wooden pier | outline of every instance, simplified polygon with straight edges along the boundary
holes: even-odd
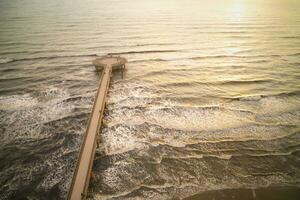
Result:
[[[108,90],[113,69],[124,69],[127,61],[125,58],[107,56],[96,59],[93,63],[97,70],[102,70],[102,74],[99,86],[94,103],[91,115],[88,124],[86,132],[83,139],[77,164],[71,184],[71,186],[68,195],[68,199],[73,200],[81,200],[86,198],[88,188],[95,154],[97,139],[97,135],[99,132],[101,127],[103,115],[105,107]]]

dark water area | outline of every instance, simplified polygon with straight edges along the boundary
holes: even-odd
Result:
[[[268,188],[250,189],[229,189],[213,191],[208,191],[183,199],[186,200],[200,200],[198,199],[204,200],[213,199],[217,200],[232,199],[237,199],[250,200],[255,199],[260,200],[271,199],[275,200],[292,199],[299,199],[300,197],[299,188],[297,187],[266,187]]]
[[[156,0],[152,1],[124,0],[100,1],[59,0],[50,1],[24,0],[2,0],[0,4],[0,199],[64,199],[69,189],[79,149],[99,82],[99,75],[91,64],[97,56],[108,54],[125,56],[129,61],[123,80],[118,72],[114,75],[110,89],[103,130],[99,138],[101,144],[97,150],[89,192],[89,199],[271,199],[299,199],[300,166],[300,2],[296,0],[243,0],[213,0],[208,2],[203,0]]]

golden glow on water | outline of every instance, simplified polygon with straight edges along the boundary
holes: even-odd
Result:
[[[231,19],[235,21],[236,22],[241,22],[241,21],[243,18],[245,13],[245,9],[243,1],[239,0],[234,0],[231,4],[231,11],[232,15]]]

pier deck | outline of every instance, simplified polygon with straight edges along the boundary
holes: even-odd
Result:
[[[94,103],[93,108],[88,124],[86,132],[83,139],[77,164],[72,181],[70,189],[68,195],[68,199],[73,200],[78,200],[85,199],[87,192],[92,169],[95,152],[96,148],[96,143],[97,135],[100,129],[102,123],[103,113],[105,108],[106,98],[108,91],[111,76],[114,66],[120,66],[125,67],[126,59],[118,57],[102,57],[104,58],[96,59],[93,63],[97,69],[96,64],[103,66],[102,76],[100,82],[96,97]]]

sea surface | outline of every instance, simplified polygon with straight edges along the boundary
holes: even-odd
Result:
[[[99,82],[99,77],[92,64],[93,59],[106,54],[121,55],[129,60],[122,80],[120,72],[114,73],[109,95],[102,133],[98,137],[100,145],[96,153],[88,199],[253,199],[300,199],[300,0],[108,0],[50,0],[0,0],[0,199],[64,199],[67,195],[80,147]]]

